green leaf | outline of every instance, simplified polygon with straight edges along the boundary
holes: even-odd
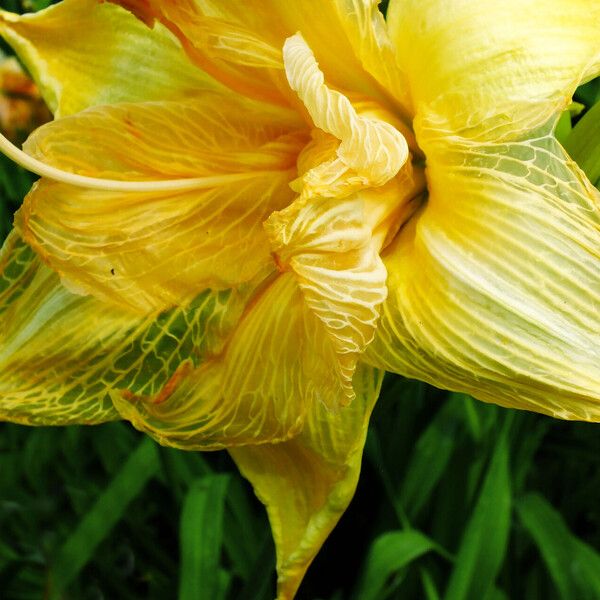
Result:
[[[358,583],[354,597],[361,600],[381,600],[384,596],[384,591],[388,582],[401,569],[417,558],[428,552],[437,548],[436,543],[417,530],[403,530],[384,533],[377,538],[372,544],[365,562],[364,570]]]
[[[410,518],[416,517],[445,471],[453,452],[457,437],[457,432],[462,423],[464,408],[461,402],[447,402],[439,411],[419,438],[416,444],[407,469],[400,495],[402,504]]]
[[[503,562],[507,546],[510,522],[511,506],[511,488],[509,476],[509,454],[506,438],[507,427],[505,427],[497,443],[474,510],[465,530],[456,559],[455,567],[451,575],[444,600],[482,600],[493,586],[498,572]]]
[[[149,438],[145,438],[138,446],[92,507],[84,516],[75,530],[58,551],[49,575],[50,598],[59,598],[61,593],[77,576],[92,557],[97,547],[106,537],[122,517],[131,501],[139,495],[148,481],[156,474],[159,466],[158,456],[155,444]]]
[[[600,596],[600,556],[595,550],[572,534],[560,514],[539,494],[529,493],[516,504],[517,512],[522,523],[537,545],[551,577],[563,600],[597,600]]]
[[[428,570],[424,569],[420,570],[421,581],[426,600],[440,600],[440,596],[432,576],[431,575]]]
[[[196,480],[192,485],[184,501],[180,524],[181,565],[180,576],[179,600],[217,600],[224,598],[228,582],[219,571],[223,538],[223,520],[227,490],[229,479],[228,475],[214,474]]]
[[[569,110],[565,110],[561,115],[556,125],[555,132],[555,136],[559,142],[564,143],[569,136],[572,130],[571,114]]]
[[[566,139],[564,143],[565,148],[569,154],[586,174],[593,184],[597,185],[600,179],[600,103],[596,103],[580,120]]]
[[[593,106],[600,98],[600,78],[596,78],[579,87],[575,93],[575,98],[581,102],[588,106]]]

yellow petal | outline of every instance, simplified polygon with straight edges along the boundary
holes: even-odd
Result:
[[[329,346],[331,376],[322,388],[325,404],[333,409],[341,401],[345,405],[353,400],[352,378],[359,358],[373,338],[381,304],[386,296],[386,272],[378,253],[386,234],[375,236],[374,232],[383,222],[392,230],[400,213],[405,211],[405,196],[398,194],[396,177],[408,158],[408,146],[404,137],[386,118],[388,113],[373,103],[360,102],[362,110],[367,104],[371,109],[366,115],[358,111],[345,95],[328,87],[314,55],[300,33],[286,39],[283,51],[286,74],[291,86],[306,107],[317,130],[313,130],[312,141],[303,150],[298,159],[300,177],[292,185],[302,194],[291,206],[270,216],[264,226],[280,269],[294,274],[307,307],[315,316],[322,332],[323,348]]]
[[[425,208],[402,230],[383,258],[389,273],[389,298],[383,308],[375,342],[367,349],[368,359],[378,366],[446,388],[469,392],[479,399],[571,419],[600,420],[600,196],[560,146],[547,127],[520,141],[479,144],[456,135],[449,139],[429,128],[426,147],[430,196]]]
[[[284,3],[271,0],[233,0],[226,2],[207,0],[201,3],[189,0],[137,2],[121,0],[120,4],[131,9],[146,22],[158,18],[177,34],[193,60],[214,77],[236,91],[252,97],[279,103],[289,99],[282,70],[281,48],[286,38],[300,30],[314,50],[323,69],[333,85],[377,98],[391,98],[396,105],[406,100],[406,86],[394,64],[393,51],[382,16],[374,0],[337,0],[320,3],[318,7],[318,18],[315,18],[315,3],[311,0],[298,0]]]
[[[161,2],[154,0],[142,3],[125,0],[116,2],[131,10],[147,24],[157,20],[162,23],[177,36],[189,57],[196,65],[233,90],[248,97],[278,104],[286,104],[282,83],[282,66],[280,46],[271,44],[265,31],[259,28],[251,29],[240,19],[226,10],[227,14],[208,3],[197,3],[192,0],[177,0],[173,2]],[[250,7],[243,7],[243,12],[250,12]]]
[[[269,247],[261,222],[273,211],[288,205],[294,196],[287,183],[295,176],[295,159],[306,137],[292,130],[300,125],[293,113],[207,93],[201,99],[183,102],[125,104],[93,108],[42,127],[27,141],[26,150],[44,162],[85,175],[128,180],[157,180],[208,175],[217,179],[209,188],[176,193],[155,192],[142,194],[95,191],[42,180],[28,196],[16,222],[26,239],[59,274],[72,289],[142,311],[154,311],[188,301],[204,288],[222,289],[247,281],[273,268]]]
[[[352,45],[354,51],[362,66],[393,98],[396,111],[402,113],[408,117],[411,113],[409,88],[407,78],[398,65],[396,52],[391,40],[383,15],[379,8],[380,0],[335,0],[334,4],[337,10],[342,28]],[[321,38],[318,45],[321,46],[326,38]]]
[[[80,362],[90,350],[89,337],[97,320],[88,321],[89,313],[78,314],[74,329],[60,330],[61,316],[74,307],[65,302],[56,275],[41,263],[30,248],[13,231],[6,240],[0,254],[0,390],[0,419],[33,425],[84,423],[99,423],[120,418],[102,387],[82,374]],[[62,355],[65,351],[74,350],[74,356]]]
[[[312,51],[301,34],[297,33],[286,40],[283,51],[286,74],[291,88],[296,92],[308,111],[314,125],[321,130],[332,135],[341,141],[334,163],[326,163],[327,172],[332,171],[332,167],[346,176],[345,171],[351,170],[358,180],[359,187],[381,186],[397,174],[408,158],[408,146],[405,138],[392,124],[382,119],[358,114],[348,98],[344,95],[325,84],[325,77]]]
[[[353,382],[357,397],[353,404],[334,414],[318,404],[313,406],[303,430],[296,438],[282,444],[243,447],[229,450],[241,472],[252,484],[259,499],[266,505],[277,550],[278,600],[292,600],[308,567],[353,497],[361,466],[361,460],[370,414],[380,389],[381,373],[363,366],[357,370]]]
[[[325,199],[316,199],[309,201],[302,197],[285,210],[272,215],[265,225],[271,244],[281,268],[293,272],[307,307],[316,317],[323,341],[321,348],[326,344],[332,350],[321,358],[329,363],[330,376],[322,389],[323,400],[331,409],[341,402],[345,404],[353,399],[352,377],[360,356],[373,338],[381,304],[386,296],[386,271],[380,258],[365,211],[365,201],[358,196],[344,201]]]
[[[413,103],[418,113],[427,113],[430,109],[443,116],[453,130],[463,127],[472,127],[471,138],[493,128],[502,128],[518,132],[544,124],[560,109],[566,107],[576,86],[600,71],[600,4],[595,0],[491,0],[483,2],[464,0],[391,0],[388,12],[388,23],[391,36],[397,47],[399,63],[408,77]]]
[[[313,316],[305,308],[298,286],[290,274],[284,274],[263,284],[253,292],[253,298],[240,323],[224,348],[180,381],[168,396],[150,397],[113,393],[113,401],[122,416],[163,444],[188,449],[215,449],[262,442],[287,440],[301,429],[307,409],[320,400],[322,383],[328,376],[329,363],[321,360],[321,338]]]
[[[223,347],[226,339],[242,314],[247,298],[239,291],[201,292],[187,308],[174,309],[156,316],[141,316],[117,309],[89,297],[72,294],[62,286],[56,274],[41,263],[31,249],[13,232],[6,241],[0,259],[0,419],[35,425],[83,423],[88,424],[121,418],[110,400],[109,391],[148,396],[167,395],[183,374]]]
[[[71,114],[93,105],[125,101],[177,99],[197,95],[202,89],[215,89],[218,84],[192,65],[174,37],[161,24],[151,31],[120,7],[95,0],[66,0],[35,14],[20,16],[0,11],[0,34],[13,47],[36,81],[50,109],[58,116]]]

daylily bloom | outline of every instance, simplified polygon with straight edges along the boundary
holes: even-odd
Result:
[[[595,0],[391,0],[387,23],[372,0],[295,1],[123,0],[121,6],[89,0],[67,0],[32,16],[0,13],[0,31],[29,69],[56,119],[33,133],[21,151],[3,142],[4,152],[42,176],[26,199],[0,257],[0,417],[27,424],[99,423],[124,417],[163,444],[199,451],[226,447],[267,507],[277,548],[279,598],[292,598],[312,559],[354,494],[369,417],[385,370],[472,394],[479,399],[571,419],[600,420],[600,205],[598,193],[553,137],[554,126],[578,85],[600,73],[600,4]]]

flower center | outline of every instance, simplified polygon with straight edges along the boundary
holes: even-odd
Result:
[[[372,230],[380,248],[387,244],[390,238],[415,210],[417,203],[413,201],[426,188],[422,168],[413,168],[411,150],[417,148],[414,134],[398,117],[374,100],[347,95],[328,86],[312,50],[299,32],[285,41],[283,48],[284,67],[290,87],[295,91],[304,106],[313,125],[311,142],[304,148],[298,159],[298,177],[291,185],[304,201],[321,198],[344,199],[357,194],[364,206],[364,224]]]

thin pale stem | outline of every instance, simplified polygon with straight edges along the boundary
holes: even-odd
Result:
[[[47,164],[27,154],[9,141],[4,135],[0,134],[0,149],[5,155],[24,168],[40,176],[75,186],[91,189],[120,192],[146,192],[179,191],[205,189],[241,181],[257,175],[256,171],[250,173],[228,174],[206,177],[148,181],[125,181],[92,177],[68,172]]]

